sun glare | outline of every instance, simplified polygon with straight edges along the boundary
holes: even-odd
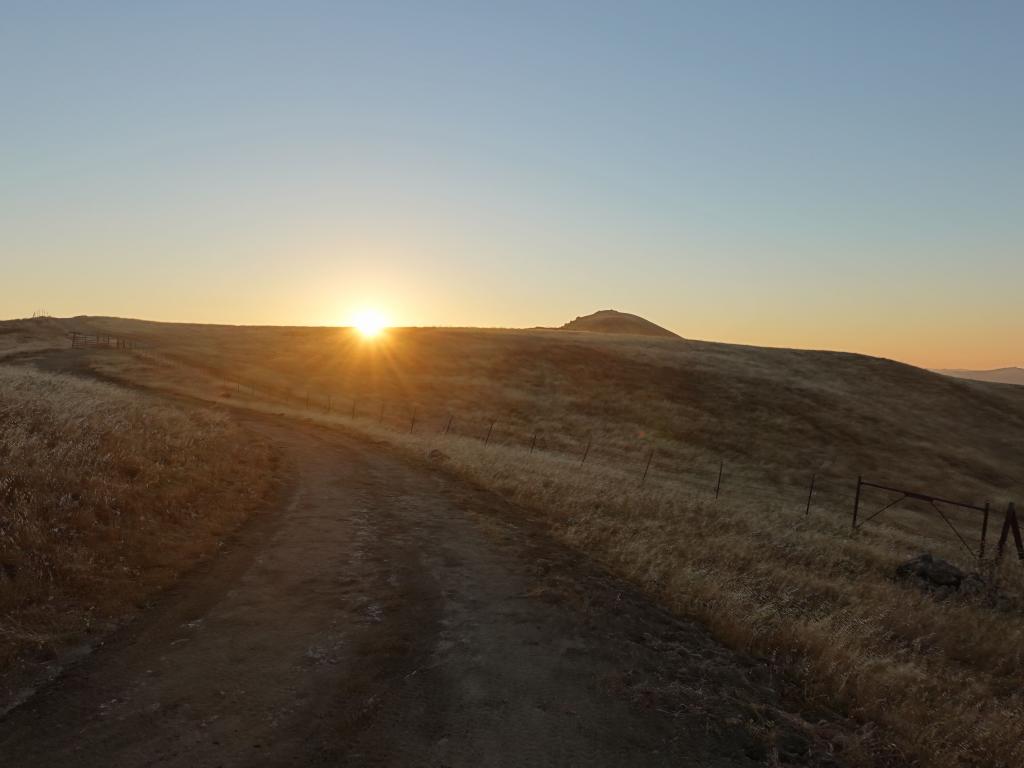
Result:
[[[356,331],[363,337],[367,339],[371,339],[377,337],[387,326],[386,318],[380,313],[373,310],[365,310],[356,314],[353,320],[352,324]]]

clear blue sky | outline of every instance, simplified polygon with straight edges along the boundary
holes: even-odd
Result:
[[[342,322],[359,306],[379,306],[399,324],[521,325],[554,324],[608,306],[642,314],[689,337],[774,345],[852,349],[933,365],[991,367],[1024,362],[1024,3],[966,2],[451,3],[231,2],[0,2],[0,317],[19,316],[41,307],[55,314],[111,314],[173,320],[314,324]]]

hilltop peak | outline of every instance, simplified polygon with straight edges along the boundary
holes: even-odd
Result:
[[[561,330],[585,331],[600,333],[641,335],[663,337],[680,338],[678,335],[640,316],[611,309],[597,311],[587,316],[580,316],[560,327]]]

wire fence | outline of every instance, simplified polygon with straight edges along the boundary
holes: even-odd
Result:
[[[291,385],[254,378],[239,378],[232,370],[181,354],[170,354],[134,347],[135,356],[205,374],[220,388],[219,397],[248,397],[303,411],[368,424],[397,433],[444,436],[477,440],[483,449],[502,447],[560,462],[564,468],[593,466],[623,482],[638,487],[671,484],[679,489],[711,501],[752,503],[807,517],[813,511],[849,520],[851,530],[858,529],[857,507],[881,506],[885,526],[924,543],[931,540],[953,549],[963,546],[974,558],[984,557],[987,517],[980,514],[987,502],[968,502],[937,511],[932,496],[888,488],[820,466],[803,470],[770,463],[757,464],[737,458],[693,451],[680,457],[677,446],[667,447],[654,438],[626,441],[597,433],[575,434],[532,425],[528,414],[518,412],[504,418],[483,416],[484,409],[453,405],[424,403],[412,398],[389,398],[349,392],[328,392],[297,382]],[[999,510],[994,510],[994,521],[999,525]]]
[[[136,348],[136,343],[133,339],[107,334],[89,334],[74,332],[69,332],[68,336],[72,348],[103,348],[129,350]]]

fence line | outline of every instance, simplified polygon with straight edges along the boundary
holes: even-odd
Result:
[[[379,410],[368,415],[357,407],[369,398],[354,396],[349,414],[350,419],[367,418],[386,428],[409,434],[424,430],[432,420],[431,409],[438,413],[436,434],[481,440],[484,448],[494,444],[525,449],[530,456],[539,451],[571,463],[574,453],[566,449],[576,444],[576,467],[583,468],[594,454],[602,454],[614,463],[614,470],[626,480],[631,473],[625,470],[626,462],[636,461],[633,470],[639,487],[657,478],[687,486],[714,499],[734,498],[738,492],[790,507],[809,516],[812,507],[839,510],[848,505],[852,493],[855,505],[861,504],[861,489],[865,486],[886,491],[904,491],[849,476],[825,473],[820,467],[808,473],[806,483],[786,482],[783,476],[794,473],[794,467],[767,473],[764,466],[732,462],[705,454],[688,456],[687,465],[680,465],[680,460],[659,455],[656,446],[647,441],[638,442],[636,452],[602,450],[591,432],[585,439],[566,433],[549,433],[541,427],[530,427],[528,435],[512,426],[501,429],[501,420],[495,418],[458,416],[450,407],[426,409],[411,399],[380,398]],[[306,387],[278,386],[266,382],[242,381],[226,370],[179,355],[158,354],[129,346],[139,356],[176,366],[204,372],[224,384],[225,394],[240,393],[244,385],[252,397],[283,403],[291,407],[341,415],[333,406],[342,393],[330,392],[317,395]],[[924,532],[908,528],[905,521],[897,520],[895,527],[905,533],[969,547],[955,527],[946,520],[956,537],[941,535],[935,529]],[[907,493],[884,508],[896,508],[904,500],[945,501],[934,495]],[[986,518],[982,528],[980,551],[971,555],[984,559]],[[1016,518],[1011,504],[1007,514],[1013,516],[1011,531],[1016,532]],[[985,510],[981,505],[961,504],[967,510]],[[926,510],[904,508],[900,511],[920,515]],[[1024,551],[1018,547],[1020,558],[1024,562]]]
[[[68,332],[68,336],[72,348],[105,348],[125,350],[132,350],[137,348],[137,342],[133,339],[120,336],[105,334],[86,334],[75,332]]]

